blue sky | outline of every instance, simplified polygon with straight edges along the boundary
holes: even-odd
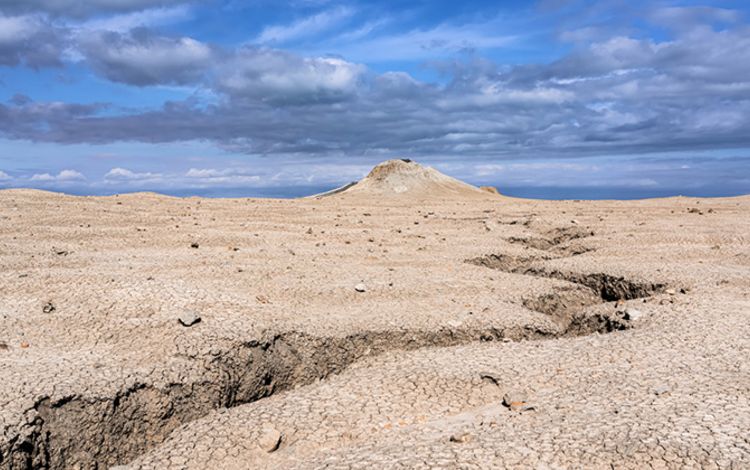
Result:
[[[750,193],[750,7],[744,1],[578,1],[574,0],[427,2],[284,0],[0,0],[0,187],[34,187],[88,195],[147,190],[184,195],[297,195],[361,178],[377,161],[407,156],[474,183],[497,185],[502,192],[535,197],[640,197],[678,194],[710,196]]]

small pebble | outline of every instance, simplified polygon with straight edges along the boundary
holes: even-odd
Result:
[[[653,390],[654,392],[657,396],[669,393],[671,390],[669,386],[665,384],[663,384],[658,386]]]
[[[470,433],[466,432],[461,432],[463,433],[457,433],[453,434],[449,437],[450,442],[459,443],[465,443],[471,441],[472,437]]]
[[[625,320],[633,321],[637,320],[643,316],[643,313],[639,310],[631,308],[629,308],[624,311],[624,316]]]
[[[193,326],[201,321],[201,317],[196,314],[195,312],[191,311],[187,311],[178,317],[179,323],[184,326],[187,327]]]
[[[486,372],[480,372],[480,377],[482,381],[496,385],[498,385],[499,381],[497,376],[498,374],[492,372],[488,372],[484,371]]]
[[[270,453],[276,451],[279,447],[281,443],[282,439],[282,434],[278,430],[271,428],[265,428],[262,433],[258,440],[258,446],[266,452]]]
[[[359,283],[354,287],[355,291],[362,293],[366,292],[366,287],[364,283]]]
[[[522,411],[534,409],[532,405],[528,404],[527,398],[525,394],[517,391],[512,391],[510,392],[506,392],[503,397],[503,405],[509,408],[513,411]]]

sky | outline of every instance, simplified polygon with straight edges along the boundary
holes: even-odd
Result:
[[[0,188],[29,187],[79,194],[106,194],[148,190],[177,195],[290,197],[319,192],[363,177],[375,163],[391,158],[410,158],[475,184],[495,185],[504,194],[545,198],[629,198],[677,195],[722,196],[750,193],[750,4],[744,0],[687,1],[603,0],[475,1],[191,0],[0,0]]]

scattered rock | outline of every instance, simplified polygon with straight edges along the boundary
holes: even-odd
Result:
[[[306,232],[306,234],[311,235],[313,234],[313,230],[310,226]]]
[[[449,442],[460,443],[466,443],[471,441],[472,440],[472,436],[470,433],[466,432],[458,432],[460,433],[455,433],[451,435],[449,439],[451,441]]]
[[[529,404],[526,395],[517,391],[513,391],[511,392],[506,392],[503,397],[503,405],[507,407],[512,411],[525,411],[534,410],[535,408],[533,405]]]
[[[653,392],[658,396],[670,393],[671,390],[669,386],[665,384],[662,384],[654,388]]]
[[[671,295],[676,295],[676,290],[672,288],[669,288],[665,290],[665,293]]]
[[[484,383],[485,382],[490,383],[495,385],[499,385],[499,381],[497,376],[498,375],[492,372],[488,372],[484,371],[486,372],[480,372],[480,377]]]
[[[9,347],[6,342],[0,341],[0,351],[6,351],[10,348]]]
[[[258,446],[264,451],[270,453],[276,451],[279,447],[281,443],[282,439],[282,434],[277,430],[273,428],[265,428],[262,433],[258,440]]]
[[[490,186],[480,186],[479,189],[488,193],[493,194],[500,195],[500,194],[496,187]]]
[[[192,243],[191,243],[190,247],[194,249],[198,249],[200,245],[198,244],[200,243],[194,242]]]
[[[268,297],[264,295],[260,294],[262,295],[257,295],[256,298],[257,301],[262,304],[266,304],[270,303],[270,301]]]
[[[26,341],[22,341],[20,344],[20,347],[24,349],[29,348],[30,344]]]
[[[184,326],[187,327],[193,326],[201,321],[201,317],[196,313],[192,311],[187,311],[178,317],[179,323]]]
[[[366,292],[366,287],[364,283],[359,283],[354,287],[355,291],[362,293]]]
[[[42,309],[43,313],[48,314],[53,312],[57,309],[56,308],[52,302],[46,302]]]
[[[627,308],[624,312],[624,319],[627,320],[631,321],[635,321],[642,317],[645,314],[639,310],[631,308]]]

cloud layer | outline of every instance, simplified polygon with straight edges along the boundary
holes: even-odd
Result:
[[[415,23],[409,16],[381,15],[375,21],[371,4],[304,3],[306,14],[265,23],[244,35],[244,40],[222,41],[216,34],[202,38],[187,29],[163,26],[170,21],[185,21],[200,3],[175,0],[25,0],[0,3],[0,66],[17,69],[82,69],[97,80],[136,89],[138,94],[165,89],[176,95],[149,106],[130,106],[83,98],[79,89],[75,99],[32,99],[21,90],[0,105],[0,138],[62,144],[107,144],[121,142],[170,143],[205,140],[229,152],[259,157],[321,159],[385,158],[403,155],[442,159],[473,159],[489,168],[499,160],[525,158],[554,159],[707,149],[750,148],[750,28],[741,9],[645,3],[629,10],[617,2],[543,2],[511,19],[498,12],[450,17],[430,23]],[[247,171],[191,168],[179,180],[217,184],[251,184],[258,175]],[[507,50],[524,51],[541,34],[559,51],[546,60],[503,60]],[[102,176],[107,183],[158,181],[164,172],[130,170],[124,162]],[[39,171],[37,181],[82,181],[71,173]],[[542,31],[523,31],[531,16]],[[216,1],[230,12],[240,8]]]

